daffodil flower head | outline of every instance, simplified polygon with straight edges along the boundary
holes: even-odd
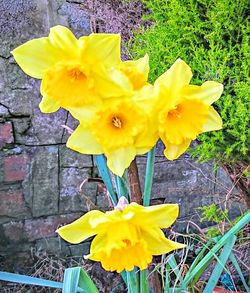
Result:
[[[80,124],[67,141],[67,147],[84,154],[105,154],[107,158],[107,164],[110,170],[115,174],[119,176],[123,175],[125,169],[127,168],[138,153],[144,153],[150,150],[154,145],[156,141],[155,134],[146,131],[150,128],[148,117],[146,113],[130,99],[121,99],[116,101],[110,100],[100,106],[92,116],[92,118],[87,121],[79,117]]]
[[[137,60],[131,60],[122,62],[120,66],[120,70],[126,75],[132,84],[134,90],[138,90],[142,88],[143,86],[147,85],[148,76],[149,72],[149,56],[146,54],[144,57]]]
[[[129,271],[133,270],[135,266],[143,270],[151,263],[153,255],[158,255],[165,254],[171,251],[185,247],[185,245],[167,239],[161,229],[169,227],[176,219],[178,215],[178,205],[174,204],[166,204],[146,207],[133,203],[129,204],[121,197],[116,208],[112,211],[104,213],[100,211],[96,210],[91,211],[72,223],[62,227],[57,230],[60,236],[65,240],[71,243],[79,243],[92,236],[95,236],[90,247],[90,253],[85,258],[100,262],[105,270],[110,271],[116,271],[119,273],[124,270]]]
[[[69,110],[75,108],[95,103],[106,93],[110,96],[118,96],[125,90],[130,91],[132,86],[125,75],[113,69],[121,63],[120,56],[120,36],[113,34],[92,34],[77,39],[68,28],[61,26],[56,26],[50,29],[49,36],[36,39],[29,41],[13,50],[12,53],[16,61],[25,73],[35,78],[42,79],[41,88],[41,92],[43,99],[40,104],[41,111],[46,113],[56,111],[59,107],[63,107]]]
[[[190,68],[185,62],[179,59],[172,65],[172,67],[157,79],[155,83],[155,90],[158,96],[157,106],[158,112],[158,131],[159,135],[166,147],[164,153],[167,158],[171,160],[178,158],[188,147],[193,139],[195,139],[200,134],[207,131],[218,130],[222,128],[222,121],[219,115],[211,105],[215,101],[221,96],[223,89],[223,85],[217,82],[208,81],[199,86],[189,84],[192,77],[192,73]]]

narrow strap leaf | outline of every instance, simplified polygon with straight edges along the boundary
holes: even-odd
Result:
[[[179,280],[181,285],[181,286],[184,291],[188,291],[184,283],[183,278],[181,272],[178,267],[178,265],[175,259],[174,254],[172,254],[169,259],[168,262],[169,265],[175,274],[176,276],[176,284],[177,284]]]
[[[117,176],[116,174],[115,177],[115,181],[117,190],[118,198],[122,197],[120,196],[125,196],[130,203],[129,192],[129,188],[127,183],[126,178]]]
[[[220,248],[224,246],[231,237],[239,232],[244,226],[250,222],[250,212],[246,214],[223,236],[221,238],[211,249],[204,257],[196,266],[192,271],[192,273],[185,276],[184,281],[186,286],[191,282],[194,277],[198,274],[200,270],[209,264],[209,263],[219,250]]]
[[[152,186],[153,178],[154,167],[155,153],[155,147],[148,152],[147,157],[146,171],[145,178],[144,192],[143,199],[143,205],[145,206],[149,206],[150,202]]]
[[[234,245],[237,238],[236,236],[232,235],[233,236],[229,238],[222,251],[219,257],[218,256],[218,261],[213,271],[205,288],[203,291],[203,293],[209,293],[213,292],[214,289],[217,284],[220,277],[228,259],[230,255]]]
[[[57,288],[61,288],[63,287],[63,283],[39,278],[23,275],[13,273],[5,272],[0,272],[0,280],[9,282],[20,283],[24,284],[31,285],[46,287]]]
[[[233,252],[232,251],[229,257],[229,258],[234,266],[239,275],[242,282],[247,292],[248,293],[250,293],[250,289],[247,284],[244,277],[239,265],[237,261]]]
[[[127,272],[127,281],[128,293],[139,293],[139,283],[138,278],[139,274],[137,273],[135,269],[133,271]]]
[[[143,270],[141,271],[140,272],[140,293],[147,293],[151,292],[149,291],[148,278],[147,279],[148,275],[148,271],[147,270]]]
[[[65,270],[64,276],[64,280],[63,284],[62,293],[74,293],[78,292],[89,293],[96,293],[100,292],[98,290],[91,279],[85,271],[80,267],[76,267],[72,268],[69,268]]]
[[[100,176],[101,176],[108,191],[111,199],[114,206],[117,204],[117,198],[113,188],[112,182],[111,180],[109,171],[107,167],[106,159],[104,155],[95,155],[95,160]]]

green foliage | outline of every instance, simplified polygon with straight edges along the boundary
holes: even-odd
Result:
[[[202,211],[202,219],[201,217],[200,221],[213,221],[218,224],[219,223],[223,221],[227,220],[228,211],[226,210],[224,210],[224,211],[219,208],[218,209],[214,203],[212,203],[212,204],[208,206],[204,206],[199,208],[198,209]]]
[[[144,16],[154,24],[148,29],[140,28],[135,34],[135,38],[129,46],[129,51],[133,58],[139,58],[147,52],[150,56],[150,81],[152,82],[161,74],[173,64],[176,59],[180,57],[189,64],[193,72],[193,84],[200,84],[208,79],[224,83],[224,94],[215,104],[215,108],[220,114],[224,123],[223,130],[206,133],[199,136],[201,143],[192,152],[194,156],[198,156],[201,161],[213,159],[223,163],[240,161],[249,162],[249,151],[250,137],[249,116],[250,104],[249,100],[250,92],[249,67],[250,50],[248,45],[249,41],[249,17],[247,13],[249,0],[223,0],[219,1],[211,0],[141,0],[151,13]]]
[[[223,210],[215,205],[213,202],[211,205],[205,206],[198,208],[198,209],[202,211],[202,214],[200,220],[201,222],[206,221],[211,221],[216,223],[217,225],[217,227],[210,227],[207,231],[206,233],[209,239],[210,238],[215,237],[221,235],[221,231],[219,227],[219,224],[223,223],[227,223],[231,228],[231,223],[228,218],[228,212],[227,210]]]

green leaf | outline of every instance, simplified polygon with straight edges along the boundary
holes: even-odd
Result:
[[[107,189],[109,193],[114,206],[117,204],[117,200],[116,195],[113,189],[112,181],[111,180],[109,171],[107,167],[106,158],[103,156],[105,155],[96,155],[95,158],[96,163],[99,173],[102,178]]]
[[[239,265],[233,253],[232,251],[229,257],[231,261],[239,275],[244,286],[247,292],[248,293],[250,293],[250,289],[247,284],[244,277]]]
[[[1,270],[0,275],[0,280],[1,280],[9,282],[20,283],[24,284],[31,285],[46,287],[57,288],[61,288],[63,287],[63,283],[39,278],[23,275],[13,273],[3,272]]]
[[[151,193],[153,178],[154,167],[155,151],[155,147],[148,152],[147,157],[146,171],[145,178],[145,182],[143,200],[143,204],[144,206],[148,206],[150,203]]]
[[[229,239],[240,231],[244,226],[250,222],[250,212],[248,212],[248,213],[244,215],[244,217],[240,219],[238,223],[234,226],[223,236],[220,239],[211,249],[204,257],[196,266],[192,271],[187,273],[184,279],[185,286],[186,286],[191,283],[190,282],[204,271],[211,261],[212,261],[213,257],[217,258],[216,254],[219,250],[221,248],[226,244]]]
[[[218,261],[213,271],[205,288],[203,291],[204,293],[208,293],[213,292],[214,289],[217,284],[220,277],[228,259],[230,255],[236,240],[236,236],[232,235],[233,236],[229,238],[222,251],[219,257],[218,256]]]
[[[63,284],[62,293],[74,293],[78,292],[91,293],[99,293],[98,289],[96,287],[91,279],[85,271],[80,267],[76,267],[72,268],[69,268],[65,270],[64,276],[64,280]]]
[[[125,176],[125,174],[121,177],[120,177],[116,175],[114,176],[115,178],[115,182],[117,190],[118,196],[119,199],[121,196],[125,196],[130,203],[129,192],[129,188],[127,180]]]
[[[139,290],[139,279],[138,281],[139,274],[137,270],[135,269],[132,271],[125,272],[127,273],[127,283],[128,293],[137,293],[141,292]]]
[[[150,291],[149,292],[148,276],[148,272],[147,270],[143,270],[141,271],[140,272],[140,293],[149,293]]]
[[[172,254],[169,258],[168,263],[171,268],[175,274],[176,276],[176,285],[180,280],[180,284],[182,288],[184,291],[188,291],[186,286],[185,285],[181,272],[178,267],[178,265],[175,259],[174,254]]]

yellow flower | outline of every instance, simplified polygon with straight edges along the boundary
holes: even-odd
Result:
[[[215,101],[221,96],[223,89],[223,85],[219,83],[211,81],[207,81],[200,86],[193,85],[189,85],[192,75],[191,69],[185,62],[179,59],[172,65],[172,67],[157,79],[154,86],[157,97],[156,107],[158,123],[158,131],[159,135],[166,147],[164,153],[167,158],[172,160],[177,158],[186,151],[192,140],[196,139],[197,135],[207,131],[218,130],[222,128],[222,121],[219,115],[211,105]]]
[[[41,88],[41,93],[43,98],[40,104],[41,111],[46,113],[56,111],[59,107],[63,107],[69,110],[73,109],[73,115],[75,109],[98,102],[102,98],[113,96],[118,96],[127,91],[128,93],[132,90],[132,86],[126,75],[115,68],[120,65],[120,36],[113,34],[92,34],[77,39],[70,30],[62,26],[56,26],[50,29],[49,36],[36,39],[29,41],[13,50],[12,53],[16,61],[25,73],[35,78],[42,79]]]
[[[67,147],[84,154],[105,154],[107,158],[107,164],[110,170],[115,174],[119,176],[123,175],[124,171],[130,164],[137,154],[141,154],[150,150],[154,145],[157,139],[156,133],[151,133],[149,129],[150,128],[148,116],[130,99],[122,99],[116,101],[112,100],[108,101],[98,108],[96,108],[96,112],[83,114],[84,113],[79,113],[78,119],[80,120],[80,124],[67,141]]]
[[[89,260],[100,261],[104,269],[108,271],[116,271],[119,273],[124,270],[131,271],[135,266],[140,268],[141,270],[146,269],[148,265],[152,260],[152,255],[159,255],[168,253],[173,250],[185,247],[185,245],[167,239],[161,229],[169,227],[177,218],[179,210],[177,204],[166,204],[147,207],[144,207],[135,203],[127,204],[119,204],[122,200],[124,203],[124,198],[121,198],[116,208],[112,211],[104,213],[100,211],[96,210],[91,211],[72,223],[62,227],[57,230],[60,236],[67,241],[74,244],[79,243],[92,236],[95,236],[90,247],[90,254],[84,257]]]
[[[120,70],[126,75],[132,84],[134,90],[138,90],[140,89],[147,84],[148,77],[149,71],[149,58],[147,54],[144,57],[134,61],[131,60],[122,62],[120,66]]]

